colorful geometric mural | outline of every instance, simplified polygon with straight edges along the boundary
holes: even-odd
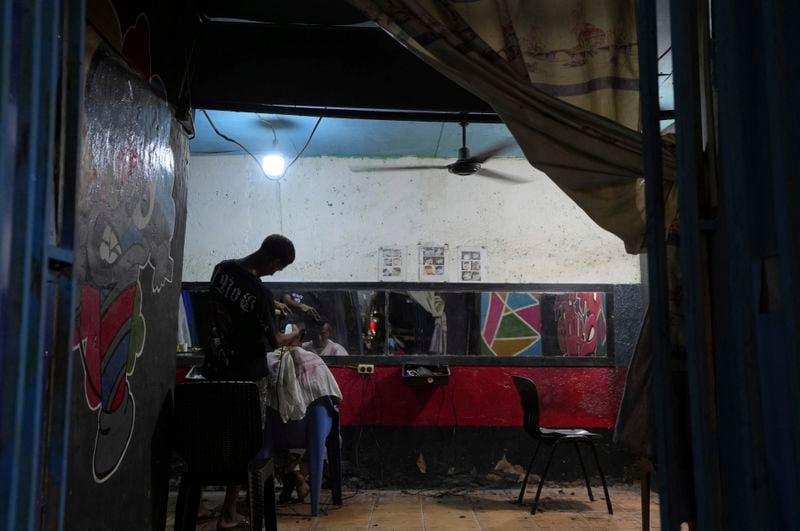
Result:
[[[561,293],[556,296],[554,307],[555,319],[557,323],[558,340],[560,353],[564,356],[607,356],[607,325],[605,311],[605,294],[601,292],[574,292],[572,293]]]
[[[504,356],[542,356],[541,331],[541,309],[539,300],[533,293],[513,292],[483,292],[481,296],[481,349],[483,355]]]

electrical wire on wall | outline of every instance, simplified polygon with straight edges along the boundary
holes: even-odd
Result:
[[[269,120],[263,117],[258,113],[255,113],[256,117],[263,123],[268,126],[271,130],[273,135],[273,144],[277,144],[277,135],[275,127],[273,123]]]
[[[205,116],[215,133],[223,139],[236,145],[254,160],[266,178],[272,181],[278,181],[284,178],[290,169],[303,154],[310,144],[323,118],[322,115],[318,118],[307,140],[301,149],[287,166],[282,174],[277,178],[273,178],[266,174],[263,170],[261,163],[255,155],[251,152],[242,144],[233,138],[226,135],[219,130],[205,109],[200,110]],[[277,140],[277,136],[273,126],[271,125],[275,141]],[[265,119],[259,117],[262,121]]]
[[[366,390],[366,383],[365,377],[361,376],[360,379],[360,384],[359,395],[360,399],[358,409],[358,418],[357,425],[359,426],[359,430],[355,445],[355,462],[356,470],[360,473],[360,462],[359,458],[360,452],[360,445],[363,431],[364,417],[363,403]]]
[[[266,178],[272,181],[279,180],[282,176],[277,179],[272,178],[264,172],[261,163],[253,153],[248,150],[245,146],[236,140],[222,133],[217,127],[205,109],[200,110],[205,116],[210,125],[216,134],[225,140],[236,145],[252,158]]]
[[[303,147],[286,167],[280,179],[284,178],[290,169],[294,164],[303,154],[310,144],[323,118],[324,117],[320,116],[311,131]],[[280,180],[278,180],[278,195],[280,223],[280,230],[283,234],[283,217],[282,194],[280,184]],[[275,134],[274,126],[273,128],[273,134]]]
[[[304,145],[292,160],[286,167],[281,175],[276,178],[271,177],[267,174],[258,158],[241,143],[233,138],[222,133],[217,127],[205,109],[200,110],[205,116],[210,125],[216,134],[225,140],[236,145],[252,158],[264,176],[269,180],[277,183],[277,196],[279,216],[279,232],[283,234],[283,213],[281,181],[287,174],[289,170],[307,149],[317,130],[323,118],[322,115],[318,118],[307,139]],[[277,143],[277,134],[273,124],[256,113],[256,115],[260,120],[270,126],[273,134],[273,144]]]
[[[376,447],[378,456],[383,455],[383,449],[380,444],[379,435],[375,433],[375,424],[383,417],[381,413],[378,409],[378,406],[381,402],[378,395],[379,389],[376,383],[376,378],[374,375],[368,379],[372,389],[372,399],[369,403],[372,409],[373,423],[369,426],[372,437]],[[379,481],[383,485],[384,475],[383,460],[379,459],[377,460]]]
[[[187,115],[189,119],[191,126],[191,132],[189,138],[188,136],[188,140],[193,140],[196,136],[196,132],[195,121],[193,112],[189,111]]]
[[[282,197],[281,180],[276,180],[277,188],[277,194],[279,217],[279,233],[282,234],[284,233],[283,224],[283,204]]]
[[[293,159],[287,166],[284,172],[283,176],[285,176],[294,163],[301,157],[309,145],[323,118],[324,117],[320,116],[314,126],[307,140],[304,145],[301,149]]]
[[[433,156],[434,158],[438,157],[438,153],[445,123],[446,122],[442,122],[441,125],[436,145]]]

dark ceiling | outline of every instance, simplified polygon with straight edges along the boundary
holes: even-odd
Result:
[[[255,2],[251,0],[225,0],[221,1],[197,0],[197,7],[206,16],[213,19],[228,19],[240,21],[260,22],[273,24],[292,25],[347,26],[368,22],[367,18],[358,10],[352,7],[348,2],[340,0],[275,0],[260,2]]]
[[[488,105],[431,68],[345,2],[334,0],[321,0],[256,2],[240,0],[200,1],[198,5],[201,20],[195,52],[191,89],[191,105],[196,108],[356,117],[370,117],[378,109],[385,118],[441,121],[458,120],[461,113],[471,113],[470,122],[500,121]]]

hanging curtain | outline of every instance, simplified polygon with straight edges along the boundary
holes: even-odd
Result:
[[[530,163],[545,173],[600,226],[620,237],[629,253],[638,253],[644,248],[645,230],[642,142],[639,132],[638,53],[634,0],[589,1],[585,0],[480,0],[464,1],[410,0],[349,0],[402,44],[435,69],[491,105],[510,130]],[[674,186],[675,162],[672,150],[664,149],[666,219],[670,222],[674,216],[677,202]]]
[[[446,347],[447,327],[445,308],[445,300],[434,292],[420,291],[408,291],[408,295],[432,316],[434,317],[434,328],[431,341],[428,352],[432,353],[443,354],[447,353]]]

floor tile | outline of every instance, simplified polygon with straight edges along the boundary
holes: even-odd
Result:
[[[641,521],[639,491],[634,487],[612,487],[610,494],[614,504],[615,515],[607,515],[604,499],[589,501],[585,491],[573,486],[562,488],[544,488],[536,516],[529,513],[534,493],[527,496],[525,506],[518,506],[514,502],[518,493],[512,489],[494,490],[474,490],[454,496],[436,497],[433,491],[419,492],[406,492],[397,490],[365,491],[346,493],[343,507],[331,505],[329,496],[322,499],[320,517],[310,517],[310,503],[283,505],[278,508],[279,529],[292,531],[369,530],[433,531],[442,530],[567,530],[641,530]],[[206,507],[219,510],[224,493],[205,491],[203,495]],[[655,493],[651,498],[651,525],[657,530],[659,522],[659,507]],[[198,530],[214,530],[216,522],[212,519],[199,522]],[[170,508],[174,511],[175,493],[170,495]],[[246,512],[243,497],[239,511]],[[171,513],[168,517],[169,529],[174,520]]]

